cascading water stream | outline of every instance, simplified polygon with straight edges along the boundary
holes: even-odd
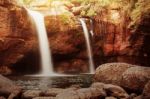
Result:
[[[93,28],[94,30],[93,21],[94,20],[90,19],[90,25],[91,27],[90,32],[92,36],[94,35]]]
[[[89,37],[90,39],[89,34],[85,21],[84,18],[80,18],[79,20],[80,20],[83,30],[83,32],[85,37],[87,49],[87,51],[89,59],[89,67],[90,73],[94,73],[95,71],[94,65],[93,62],[92,53],[90,43]]]
[[[49,75],[53,75],[54,73],[53,69],[53,65],[52,61],[51,52],[49,47],[49,43],[47,34],[44,21],[44,16],[40,13],[36,11],[34,11],[27,9],[27,10],[29,14],[33,19],[35,23],[37,31],[38,38],[39,42],[39,46],[41,59],[41,71],[39,75],[44,75],[42,76],[46,75],[45,76]]]

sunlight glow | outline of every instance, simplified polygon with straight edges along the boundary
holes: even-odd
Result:
[[[111,10],[110,12],[110,16],[109,14],[110,18],[109,16],[111,23],[112,21],[115,25],[116,24],[120,23],[121,19],[121,16],[118,10]]]
[[[111,11],[111,19],[115,21],[118,21],[116,20],[120,19],[120,15],[119,12],[115,11]]]

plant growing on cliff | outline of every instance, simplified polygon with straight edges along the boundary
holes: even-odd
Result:
[[[131,22],[129,26],[129,28],[130,28],[134,31],[136,31],[141,24],[144,24],[141,22],[145,19],[150,19],[150,1],[148,0],[144,1],[140,1],[140,0],[135,4],[135,7],[131,13],[130,17],[131,15]]]
[[[72,25],[74,22],[72,18],[71,17],[71,16],[69,12],[66,12],[60,15],[61,22],[65,25]]]
[[[81,2],[81,6],[84,6],[84,10],[83,8],[80,15],[83,16],[88,16],[89,17],[96,16],[96,15],[101,13],[101,11],[102,11],[113,8],[121,8],[126,6],[129,2],[125,0],[124,1],[122,0],[84,0]]]

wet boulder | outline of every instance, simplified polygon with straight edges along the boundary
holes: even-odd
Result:
[[[132,98],[135,99],[143,99],[141,94],[140,96],[139,94],[139,96]]]

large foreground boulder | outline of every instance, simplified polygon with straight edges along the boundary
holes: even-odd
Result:
[[[16,85],[10,80],[6,78],[1,75],[0,76],[0,96],[3,96],[9,99],[13,99],[19,95],[21,93],[22,89],[22,88]]]
[[[96,69],[96,72],[94,77],[95,81],[109,83],[120,85],[121,85],[121,82],[120,82],[122,78],[121,76],[123,73],[124,72],[129,68],[133,66],[132,65],[124,63],[106,63],[108,64],[104,64],[100,66]]]
[[[142,91],[147,82],[150,80],[150,68],[148,67],[134,66],[136,67],[132,67],[126,70],[121,76],[122,77],[121,82],[121,86],[122,86],[126,88],[132,90],[133,90],[137,91],[135,90]]]
[[[100,66],[96,69],[96,71],[94,79],[96,82],[100,82],[116,84],[117,85],[122,86],[122,87],[132,91],[135,91],[142,92],[143,89],[145,85],[150,79],[150,68],[148,67],[143,67],[129,64],[123,63],[107,63],[109,64],[104,64]]]

